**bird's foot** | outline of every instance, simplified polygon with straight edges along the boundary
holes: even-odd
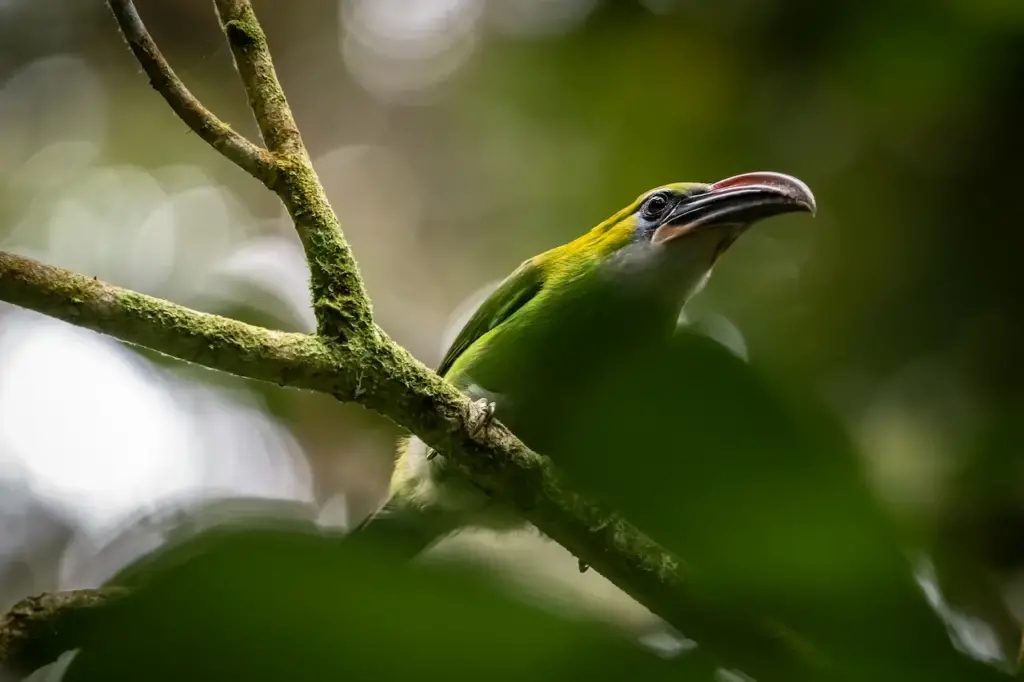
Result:
[[[481,398],[471,403],[470,409],[467,421],[470,435],[475,438],[486,430],[494,420],[496,409],[496,403],[485,398]],[[432,460],[439,454],[436,450],[428,449],[426,456],[427,462]]]
[[[474,438],[485,431],[493,422],[496,410],[496,403],[485,398],[481,398],[473,402],[470,412],[469,423],[469,429],[470,435]]]

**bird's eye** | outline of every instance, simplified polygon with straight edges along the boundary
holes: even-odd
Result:
[[[651,219],[655,219],[661,216],[669,205],[669,199],[663,194],[654,194],[646,200],[643,206],[642,212],[645,218]]]

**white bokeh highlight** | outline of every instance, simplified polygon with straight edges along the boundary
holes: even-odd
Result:
[[[357,82],[368,91],[382,100],[404,102],[422,100],[460,71],[476,52],[485,37],[485,30],[520,39],[542,38],[566,33],[580,26],[598,5],[596,0],[339,0],[340,12],[339,49],[346,66]]]
[[[48,143],[71,140],[88,140],[100,145],[104,144],[107,131],[107,99],[99,74],[82,59],[72,55],[52,55],[34,61],[17,71],[4,83],[0,83],[0,174],[5,174],[17,168],[39,149],[38,141],[44,140]]]
[[[311,333],[317,328],[309,292],[309,275],[302,247],[296,239],[277,235],[249,239],[219,261],[206,279],[202,288],[202,296],[225,302],[244,303],[254,289],[272,297],[280,309],[280,317],[294,323],[299,331]]]
[[[355,79],[371,93],[385,100],[404,100],[421,96],[450,77],[468,60],[478,42],[477,32],[484,6],[481,0],[342,0],[340,16],[339,48],[346,65]]]
[[[38,315],[21,311],[4,315],[0,329],[0,459],[19,462],[26,484],[40,497],[73,516],[86,530],[103,530],[145,507],[197,488],[229,493],[305,499],[310,497],[310,480],[294,441],[251,406],[226,393],[177,380],[107,338]]]

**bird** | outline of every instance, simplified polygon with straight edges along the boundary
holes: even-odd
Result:
[[[683,306],[705,286],[723,255],[751,226],[784,213],[817,213],[816,198],[806,183],[788,174],[758,170],[711,182],[678,182],[653,188],[573,240],[525,260],[485,298],[455,335],[436,372],[474,402],[472,430],[486,429],[495,418],[556,467],[563,481],[588,480],[587,471],[600,468],[603,491],[626,502],[649,498],[624,513],[703,576],[702,587],[769,614],[809,639],[854,679],[1006,679],[1002,673],[955,650],[946,625],[927,601],[842,431],[827,420],[804,424],[758,380],[751,368],[711,339],[678,331]],[[516,511],[493,499],[416,436],[401,438],[385,503],[350,532],[348,537],[410,560],[443,538],[468,527],[510,532],[528,525]],[[621,478],[647,480],[629,495],[614,495],[615,467],[642,468]]]
[[[766,218],[794,212],[816,213],[816,200],[808,185],[794,176],[760,170],[733,176],[714,182],[676,182],[651,189],[575,239],[523,261],[477,308],[455,337],[436,370],[440,375],[474,401],[477,431],[496,419],[511,429],[527,446],[555,460],[562,414],[600,378],[595,368],[619,361],[625,348],[636,354],[673,336],[684,304],[706,285],[716,263],[747,229]],[[442,538],[467,526],[502,531],[520,529],[525,522],[513,511],[492,500],[414,435],[401,439],[387,497],[383,505],[353,530],[353,536],[412,558]]]

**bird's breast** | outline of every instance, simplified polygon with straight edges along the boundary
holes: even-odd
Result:
[[[542,451],[555,434],[561,422],[587,392],[602,383],[603,377],[623,364],[643,362],[645,348],[661,342],[673,332],[678,311],[665,310],[662,304],[612,291],[602,296],[584,296],[563,300],[553,300],[517,320],[509,320],[476,345],[448,379],[473,398],[486,398],[496,403],[496,416],[531,447]]]

